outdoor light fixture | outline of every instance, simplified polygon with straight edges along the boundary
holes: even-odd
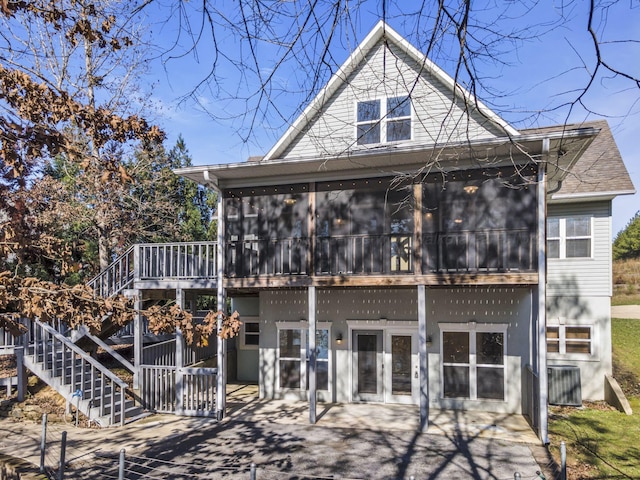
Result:
[[[431,347],[433,343],[431,335],[427,335],[425,343],[427,347]]]
[[[288,198],[284,200],[284,204],[288,206],[292,206],[298,201],[294,198]]]
[[[475,185],[467,185],[463,187],[464,191],[468,194],[473,194],[477,191],[479,187]]]
[[[339,345],[341,345],[343,341],[343,337],[341,332],[338,332],[336,338],[336,343]]]

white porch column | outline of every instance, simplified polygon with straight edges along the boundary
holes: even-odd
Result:
[[[309,352],[309,373],[308,377],[309,405],[309,420],[311,424],[316,424],[316,416],[317,393],[316,370],[316,327],[317,323],[316,314],[316,287],[311,285],[308,289],[308,304],[309,342],[308,346]]]
[[[134,365],[135,369],[133,379],[133,390],[140,390],[142,386],[141,383],[141,367],[143,360],[143,341],[144,337],[143,320],[141,313],[142,307],[141,291],[136,289],[134,292],[134,307],[136,312],[133,325],[134,357]]]
[[[224,287],[225,244],[225,229],[223,208],[224,204],[223,193],[217,188],[217,201],[216,205],[217,213],[217,277],[216,281],[217,293],[217,309],[222,313],[218,316],[217,327],[217,332],[220,333],[222,328],[223,314],[226,314],[226,297]],[[226,404],[227,364],[226,366],[226,341],[217,335],[216,339],[217,343],[217,367],[218,371],[216,379],[217,380],[216,391],[216,415],[219,421],[225,416]]]
[[[180,329],[176,327],[175,346],[175,356],[176,378],[176,412],[180,414],[184,411],[183,377],[181,373],[181,370],[184,365],[184,341],[182,333]],[[182,309],[184,309],[185,303],[184,291],[180,288],[176,288],[176,304]]]
[[[426,343],[427,339],[426,304],[426,289],[425,285],[417,285],[418,307],[418,358],[419,364],[420,386],[419,394],[420,398],[419,402],[420,408],[420,431],[425,432],[428,427],[429,410],[428,377],[428,355]]]
[[[537,370],[539,386],[539,437],[543,444],[548,444],[548,392],[546,336],[546,217],[546,164],[549,154],[549,139],[543,139],[543,161],[540,165],[537,177],[538,215],[537,229],[538,247],[538,288],[536,326],[537,335],[535,352],[537,356]]]

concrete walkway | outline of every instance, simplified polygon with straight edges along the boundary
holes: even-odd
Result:
[[[74,429],[72,425],[54,424],[49,425],[47,464],[56,465],[62,431],[68,431],[68,479],[117,478],[117,456],[121,448],[126,450],[127,479],[188,479],[208,478],[248,479],[251,462],[257,464],[257,480],[338,478],[347,479],[427,479],[438,478],[512,480],[516,471],[524,478],[536,478],[536,472],[547,460],[540,456],[541,447],[523,442],[537,442],[530,430],[518,432],[523,420],[519,416],[447,415],[443,412],[433,412],[429,433],[417,433],[413,407],[372,405],[346,405],[318,406],[319,420],[316,425],[308,425],[308,403],[258,401],[248,387],[238,387],[229,404],[229,414],[221,423],[210,419],[157,415],[121,428],[97,430]],[[0,419],[0,452],[23,458],[38,465],[41,425],[34,423],[18,423]]]
[[[611,306],[611,314],[612,318],[633,319],[640,319],[640,305],[624,305],[620,306]]]

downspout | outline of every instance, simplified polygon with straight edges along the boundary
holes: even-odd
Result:
[[[546,257],[546,218],[547,214],[546,189],[546,169],[549,158],[550,140],[545,138],[542,145],[542,161],[539,166],[537,177],[538,211],[538,223],[537,227],[538,239],[538,296],[537,337],[536,345],[539,395],[539,437],[543,444],[548,444],[548,389],[547,366],[546,331],[546,284],[547,280]]]

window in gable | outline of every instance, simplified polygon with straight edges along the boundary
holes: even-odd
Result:
[[[547,219],[547,257],[556,259],[575,258],[590,258],[592,254],[592,221],[590,216],[575,216],[563,218],[554,217]]]
[[[389,142],[411,139],[411,105],[408,96],[402,97],[395,97],[387,99],[387,121],[386,130],[387,136],[386,141]]]
[[[380,100],[374,100],[370,101],[358,102],[357,111],[357,132],[358,138],[357,143],[360,145],[365,144],[380,143]]]
[[[398,97],[390,97],[383,101],[379,100],[370,100],[358,102],[356,123],[357,127],[357,145],[363,145],[407,140],[411,138],[411,103],[408,95]]]

